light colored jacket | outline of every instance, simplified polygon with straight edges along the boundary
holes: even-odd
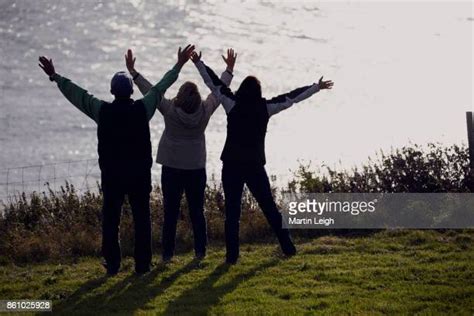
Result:
[[[186,113],[180,108],[174,105],[174,100],[163,97],[157,105],[157,108],[164,118],[165,128],[159,142],[156,162],[165,166],[174,168],[190,170],[197,169],[201,169],[206,167],[206,149],[205,130],[212,115],[220,104],[220,103],[212,92],[202,101],[198,110],[193,113]],[[141,93],[145,95],[153,85],[140,74],[134,80]],[[232,72],[224,71],[221,76],[222,82],[229,86],[233,77]]]

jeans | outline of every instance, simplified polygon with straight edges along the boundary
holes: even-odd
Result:
[[[288,255],[293,255],[296,251],[291,239],[288,229],[282,229],[282,217],[274,201],[272,194],[269,180],[267,174],[263,165],[249,165],[224,163],[222,173],[222,179],[225,198],[225,215],[226,256],[228,262],[235,262],[239,256],[239,225],[241,213],[241,201],[244,184],[246,184],[248,188],[258,203],[279,241],[283,252]]]
[[[151,170],[144,170],[146,171],[132,172],[126,175],[126,172],[111,172],[103,171],[101,177],[101,181],[103,196],[103,204],[102,213],[103,217],[102,228],[102,252],[107,264],[107,269],[111,271],[119,271],[121,260],[121,254],[119,238],[119,229],[122,207],[125,195],[127,195],[132,209],[135,236],[134,245],[134,254],[136,271],[147,271],[150,267],[152,254],[151,245],[151,231],[150,208],[149,204],[151,188]]]
[[[189,207],[189,212],[193,230],[194,242],[194,248],[196,256],[204,256],[206,252],[207,240],[207,235],[206,220],[204,214],[204,194],[206,186],[206,169],[201,169],[189,170],[172,168],[163,165],[161,179],[164,204],[164,220],[162,236],[163,250],[163,259],[169,259],[174,255],[175,245],[176,228],[180,209],[180,203],[184,191]]]

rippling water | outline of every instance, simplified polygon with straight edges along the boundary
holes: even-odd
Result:
[[[110,101],[109,80],[114,72],[124,69],[123,54],[129,46],[135,50],[137,57],[137,69],[153,81],[158,80],[174,63],[177,46],[192,42],[203,52],[203,59],[218,72],[225,68],[220,55],[226,47],[234,47],[239,54],[232,88],[236,89],[246,74],[253,74],[261,79],[265,96],[270,97],[315,81],[322,75],[335,81],[334,91],[321,93],[272,118],[267,137],[268,170],[283,179],[299,164],[297,160],[348,166],[361,162],[381,148],[433,141],[448,143],[465,143],[465,111],[472,108],[472,3],[464,2],[320,2],[216,1],[72,1],[18,1],[0,0],[0,103],[0,168],[96,158],[95,123],[83,115],[65,100],[37,66],[37,57],[42,53],[53,58],[58,72],[68,77],[99,97]],[[225,113],[220,109],[212,119],[207,131],[209,173],[219,174],[220,162],[218,158],[225,138]],[[178,81],[167,93],[168,98],[174,96],[180,84],[186,80],[196,81],[203,95],[209,93],[190,63],[183,70]],[[151,123],[154,154],[163,128],[163,118],[157,113]]]

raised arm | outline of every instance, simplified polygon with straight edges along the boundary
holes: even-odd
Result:
[[[144,104],[147,111],[148,118],[151,119],[155,111],[157,106],[161,101],[165,92],[177,79],[180,71],[183,66],[189,59],[191,55],[194,50],[194,46],[189,45],[183,50],[179,46],[178,54],[178,58],[177,62],[173,68],[167,72],[161,80],[155,85],[149,89],[145,96],[141,99]]]
[[[213,70],[205,65],[201,60],[201,54],[198,55],[194,52],[191,57],[202,78],[204,82],[209,88],[218,102],[222,104],[226,112],[229,113],[235,104],[235,97],[231,90],[217,77]]]
[[[153,86],[150,82],[139,73],[135,68],[135,63],[136,59],[133,55],[132,49],[128,49],[127,53],[125,57],[126,66],[135,83],[138,87],[140,91],[145,96],[148,92]]]
[[[231,81],[232,81],[234,68],[237,57],[237,52],[236,54],[232,48],[231,49],[227,49],[227,56],[222,55],[221,57],[222,57],[226,65],[226,69],[222,75],[221,76],[221,81],[228,86],[230,85]]]
[[[308,98],[322,89],[331,89],[333,85],[333,81],[322,81],[323,77],[321,77],[318,83],[311,85],[298,88],[288,93],[283,94],[273,98],[267,101],[267,109],[269,116],[276,114],[290,107],[294,104],[302,101]]]
[[[63,77],[56,73],[52,60],[42,56],[39,59],[40,64],[39,65],[49,77],[51,81],[55,81],[63,95],[76,107],[82,112],[98,123],[99,119],[99,114],[103,101],[90,94],[84,89],[80,87],[67,78]]]
[[[135,58],[131,49],[128,49],[127,53],[125,57],[126,66],[135,83],[142,94],[146,95],[153,86],[144,76],[135,69],[135,64],[136,58]],[[166,99],[163,94],[160,102],[155,105],[156,109],[159,109],[160,113],[164,113],[163,109],[167,109],[172,104],[171,100]],[[147,108],[148,117],[150,118],[154,115],[155,110],[151,108]]]
[[[229,87],[233,78],[233,71],[235,63],[237,56],[233,49],[227,49],[227,56],[221,55],[227,67],[225,71],[221,75],[220,80],[228,87]],[[213,114],[220,104],[220,103],[214,95],[213,93],[210,93],[206,99],[203,103],[208,110],[208,112],[211,116]]]

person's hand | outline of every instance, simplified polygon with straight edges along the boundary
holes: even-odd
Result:
[[[53,76],[56,72],[53,64],[52,59],[49,59],[44,56],[40,56],[39,58],[39,62],[40,62],[39,66],[49,77]]]
[[[177,54],[178,60],[177,64],[182,67],[190,58],[196,46],[189,44],[182,50],[180,46]]]
[[[195,52],[197,51],[193,51],[191,55],[191,57],[190,57],[194,64],[195,63],[200,62],[202,54],[200,50],[199,54],[198,54]]]
[[[318,84],[320,89],[322,90],[323,89],[332,89],[334,83],[330,80],[327,81],[323,81],[323,75],[319,80]]]
[[[137,73],[134,67],[136,59],[133,55],[133,53],[131,49],[128,49],[126,56],[125,54],[125,59],[127,70],[128,68],[129,73],[133,75]]]
[[[233,72],[234,67],[237,56],[237,52],[236,54],[233,49],[227,49],[227,59],[223,54],[222,57],[227,66],[227,70],[231,72]]]

